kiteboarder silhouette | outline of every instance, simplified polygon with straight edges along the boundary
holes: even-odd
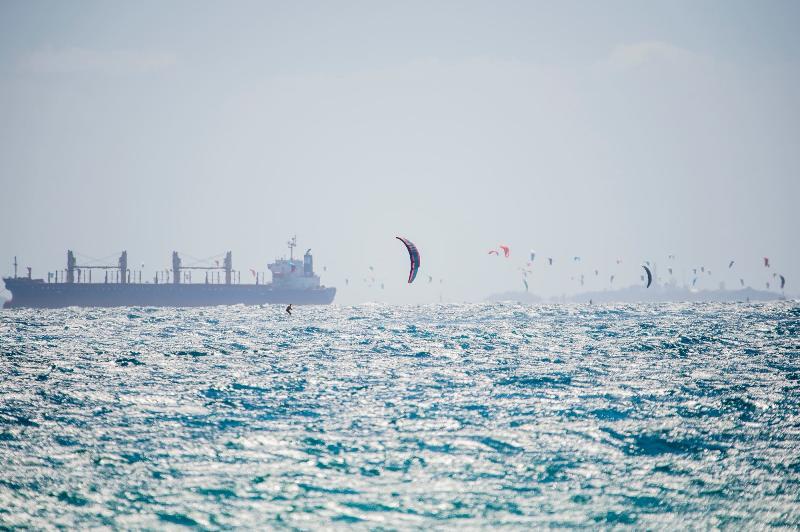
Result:
[[[286,308],[286,312],[290,317],[292,314],[292,304],[289,304]]]

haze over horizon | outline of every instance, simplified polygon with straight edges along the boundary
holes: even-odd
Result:
[[[679,272],[704,265],[717,275],[705,287],[737,286],[740,277],[759,290],[775,271],[787,276],[787,293],[797,293],[800,277],[796,206],[800,193],[800,61],[800,3],[729,2],[600,3],[354,2],[115,3],[5,2],[0,9],[0,271],[10,275],[14,255],[38,277],[64,267],[66,249],[113,261],[124,248],[132,265],[145,264],[145,278],[168,266],[172,249],[197,258],[231,251],[242,281],[252,282],[248,272],[286,253],[285,241],[296,233],[299,252],[311,247],[323,283],[338,287],[337,304],[379,300],[396,303],[479,300],[494,292],[522,289],[520,267],[532,249],[538,254],[529,280],[531,292],[547,296],[605,287],[612,272],[618,287],[638,283],[642,261],[656,261],[663,272],[672,253]],[[416,283],[406,285],[408,256],[394,235],[406,236],[419,246],[423,263]],[[569,278],[598,268],[597,284],[581,287]],[[512,247],[510,260],[486,255],[501,243]],[[376,270],[376,287],[366,286],[370,265]],[[551,270],[544,271],[546,256],[557,259]]]

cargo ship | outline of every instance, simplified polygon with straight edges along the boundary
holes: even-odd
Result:
[[[211,266],[184,266],[178,252],[172,253],[172,268],[157,272],[151,281],[142,282],[141,271],[130,271],[126,250],[122,252],[116,265],[79,264],[72,250],[67,252],[67,269],[48,273],[47,278],[33,278],[29,267],[26,277],[18,277],[16,258],[14,264],[14,276],[3,278],[7,290],[11,292],[13,298],[3,304],[4,308],[26,307],[35,308],[141,306],[166,307],[183,307],[246,304],[251,305],[268,304],[319,305],[330,304],[335,296],[336,288],[323,286],[319,276],[314,273],[313,260],[310,248],[301,258],[294,259],[295,237],[288,242],[289,258],[277,259],[266,267],[271,273],[271,282],[265,282],[266,274],[250,270],[255,280],[250,284],[241,284],[241,272],[234,270],[231,251],[227,252],[222,263]],[[192,282],[192,274],[195,270],[205,274],[203,282]],[[92,272],[104,274],[101,282],[92,282]]]

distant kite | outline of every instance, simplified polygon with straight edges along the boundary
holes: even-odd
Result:
[[[580,262],[581,258],[578,256],[574,256],[573,259],[573,261],[578,262]]]
[[[622,262],[622,259],[617,259],[616,262],[617,266],[618,265]]]
[[[402,237],[397,236],[396,238],[402,242],[406,247],[409,255],[410,263],[410,269],[408,279],[409,284],[413,282],[420,267],[420,255],[416,246],[410,241]]]
[[[499,248],[503,251],[505,258],[508,258],[510,254],[510,248],[507,246],[503,245],[499,245]]]
[[[734,265],[735,261],[733,260],[732,259],[729,263],[729,270]]]
[[[740,278],[740,284],[743,288],[745,284],[745,283],[743,278]]]
[[[536,251],[531,250],[530,253],[530,261],[533,262],[535,258],[536,253],[534,252]]]
[[[786,281],[784,276],[783,275],[779,275],[780,279],[780,288],[783,289],[784,289]]]
[[[671,254],[667,256],[669,257],[667,258],[671,259],[675,259],[675,255],[673,254]]]
[[[525,291],[528,292],[529,288],[527,280],[523,279],[523,282],[525,287]]]
[[[767,257],[763,257],[764,267],[765,267],[769,268],[770,266],[769,258]]]
[[[615,277],[616,276],[612,275],[610,277],[610,284],[613,284]]]
[[[599,275],[599,270],[595,269],[594,272],[596,277],[597,276]]]
[[[647,288],[649,288],[652,283],[652,273],[650,269],[646,266],[644,265],[641,267],[645,270],[647,277],[646,289]]]
[[[697,279],[696,277],[695,277],[692,282],[692,286],[694,287],[696,285]]]
[[[552,267],[553,262],[553,258],[548,258],[548,262],[550,266],[551,265]]]
[[[345,284],[348,285],[349,285],[349,280],[347,277],[345,280]]]
[[[704,266],[701,266],[700,269],[701,272],[705,272],[705,270]]]
[[[499,256],[499,252],[496,250],[491,250],[487,253],[489,254],[493,254],[497,256]]]
[[[433,279],[434,278],[430,275],[428,275],[429,283],[432,283]]]
[[[671,275],[673,274],[673,270],[670,266],[668,269],[669,274]]]

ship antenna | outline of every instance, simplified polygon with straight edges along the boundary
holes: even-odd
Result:
[[[18,267],[17,258],[18,257],[14,256],[14,264],[13,262],[14,270],[14,278],[17,278],[17,269]]]
[[[293,250],[295,246],[296,248],[296,235],[292,237],[292,239],[288,242],[288,246],[290,250],[290,261],[293,260]]]

